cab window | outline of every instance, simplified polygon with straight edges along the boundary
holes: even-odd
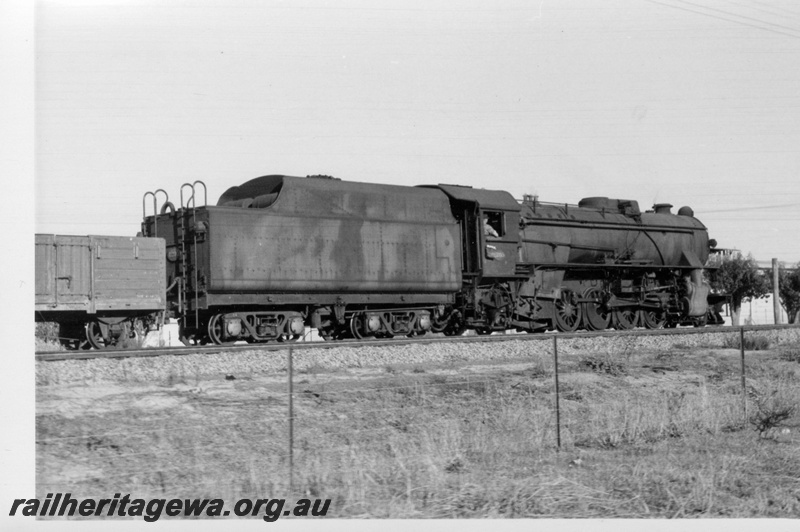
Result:
[[[483,227],[485,236],[498,238],[504,236],[506,232],[503,213],[499,211],[484,211],[483,216]]]

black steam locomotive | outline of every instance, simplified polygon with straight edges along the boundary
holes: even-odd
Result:
[[[667,203],[642,213],[636,201],[594,197],[581,200],[578,205],[544,203],[531,196],[518,203],[508,192],[449,185],[411,187],[349,182],[326,176],[296,177],[269,174],[228,189],[213,207],[205,205],[205,184],[184,184],[178,209],[166,197],[159,214],[155,214],[157,193],[151,193],[154,213],[142,221],[143,237],[165,239],[166,312],[179,318],[186,341],[222,343],[243,340],[252,342],[296,340],[310,327],[326,339],[405,336],[437,332],[455,336],[473,328],[479,334],[510,330],[533,332],[588,330],[674,327],[679,324],[705,325],[709,315],[709,289],[702,272],[710,250],[707,229],[686,206],[673,215]]]

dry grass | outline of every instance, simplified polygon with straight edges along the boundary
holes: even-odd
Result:
[[[782,346],[780,352],[763,351],[747,365],[748,419],[743,416],[737,353],[704,349],[631,353],[560,356],[562,449],[556,449],[552,360],[544,357],[505,365],[379,366],[372,370],[310,371],[295,377],[294,494],[333,499],[328,516],[345,517],[749,517],[796,517],[800,511],[800,442],[796,404],[800,405],[800,367],[781,356],[798,346]],[[289,493],[285,376],[243,375],[234,380],[193,378],[175,375],[169,385],[63,386],[41,387],[37,400],[37,492],[69,491],[80,496],[132,493],[138,496],[223,498],[293,496]],[[777,413],[789,407],[788,416],[772,416],[769,429],[759,430],[759,413]]]
[[[58,324],[51,322],[37,322],[35,325],[35,351],[61,351],[65,350],[61,344],[59,338],[59,328]]]

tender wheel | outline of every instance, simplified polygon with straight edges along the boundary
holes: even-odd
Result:
[[[350,332],[353,338],[357,339],[361,339],[366,335],[364,334],[365,328],[365,315],[356,313],[350,319]]]
[[[583,303],[583,318],[585,326],[588,330],[605,330],[611,325],[611,312],[605,308],[602,302],[602,292],[596,288],[590,288],[584,292],[583,299],[592,299],[593,301]]]
[[[452,337],[453,336],[462,336],[465,332],[467,327],[459,326],[449,327],[444,330],[444,335]]]
[[[561,296],[555,302],[555,324],[559,331],[566,332],[572,332],[576,330],[580,324],[582,315],[581,306],[577,301],[577,297],[573,291],[566,289],[561,291]]]
[[[462,318],[460,311],[456,310],[448,315],[445,326],[442,331],[444,335],[449,337],[454,336],[462,336],[467,329]]]
[[[627,330],[635,328],[638,324],[640,315],[638,311],[630,309],[618,309],[613,312],[613,325],[616,330]]]
[[[431,332],[436,333],[440,333],[445,332],[449,324],[450,318],[449,314],[440,318],[435,320],[435,316],[431,321]]]
[[[213,344],[220,345],[230,345],[234,343],[231,341],[223,341],[223,328],[224,326],[222,318],[222,314],[217,314],[210,319],[207,327],[208,337]]]

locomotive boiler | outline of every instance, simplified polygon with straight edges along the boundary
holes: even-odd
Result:
[[[675,214],[670,213],[671,205],[661,203],[648,212],[641,212],[636,201],[594,197],[581,200],[577,206],[544,204],[530,197],[521,203],[520,262],[531,266],[534,272],[532,279],[522,289],[521,299],[533,299],[550,317],[550,325],[565,332],[581,328],[600,330],[610,327],[626,329],[641,325],[649,328],[672,327],[681,323],[704,324],[707,315],[709,287],[703,278],[703,267],[708,258],[709,242],[707,230],[688,207],[683,207]]]

